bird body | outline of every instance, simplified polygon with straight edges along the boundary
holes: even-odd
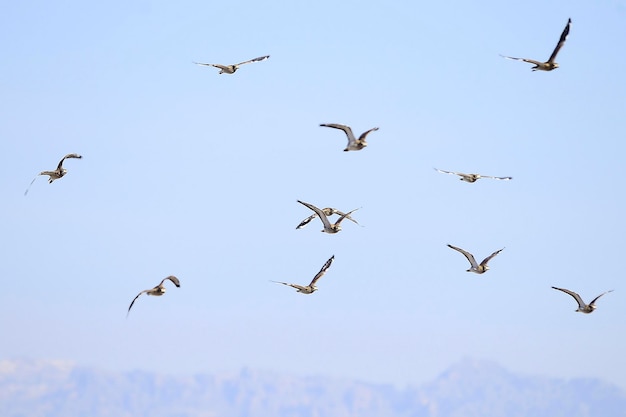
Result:
[[[580,312],[585,314],[589,314],[593,312],[596,308],[595,303],[599,298],[608,293],[614,291],[612,290],[607,291],[599,295],[595,298],[587,305],[578,294],[570,290],[562,288],[555,287],[553,286],[552,288],[563,292],[570,295],[577,301],[578,305],[576,312]]]
[[[271,56],[267,55],[242,62],[238,63],[239,64],[226,65],[207,63],[193,62],[198,65],[209,66],[215,67],[220,69],[219,74],[234,74],[239,68],[242,65],[250,63],[263,61],[269,58]]]
[[[352,130],[349,126],[338,124],[330,123],[332,124],[320,124],[320,126],[333,128],[343,130],[347,136],[348,140],[347,146],[343,151],[355,151],[360,150],[367,146],[366,137],[370,132],[379,130],[378,127],[373,128],[361,134],[357,140],[354,135]]]
[[[471,266],[466,272],[473,272],[478,274],[482,274],[488,270],[489,270],[488,263],[491,259],[500,253],[504,248],[501,249],[494,252],[486,258],[479,264],[476,261],[474,257],[471,253],[459,248],[449,244],[447,246],[463,254],[467,259],[470,262]]]
[[[317,290],[316,283],[325,273],[331,265],[334,259],[334,255],[328,259],[317,274],[313,278],[309,285],[305,286],[285,282],[271,281],[277,283],[284,285],[289,286],[296,289],[298,293],[307,294],[311,294]]]
[[[567,23],[560,37],[559,41],[556,46],[550,57],[546,62],[542,62],[530,59],[524,58],[520,58],[508,56],[500,55],[503,57],[508,59],[524,61],[525,62],[534,64],[535,66],[531,68],[533,72],[538,70],[545,71],[551,71],[559,67],[558,63],[554,62],[558,53],[564,44],[566,40],[570,30],[571,22],[571,17]]]
[[[343,213],[335,224],[331,224],[327,216],[324,211],[311,204],[298,200],[297,201],[312,210],[319,217],[322,222],[324,226],[323,232],[330,234],[338,233],[341,229],[340,223],[346,218],[348,218],[354,211],[358,210],[358,208],[351,211],[347,213]],[[352,218],[352,220],[356,223]]]

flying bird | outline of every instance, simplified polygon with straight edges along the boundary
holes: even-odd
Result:
[[[575,312],[580,312],[585,314],[589,314],[593,312],[596,308],[595,303],[599,298],[608,293],[614,290],[610,290],[605,292],[599,295],[595,298],[588,304],[585,304],[581,298],[578,294],[572,291],[565,289],[552,286],[552,288],[563,292],[572,296],[576,300],[578,304],[578,308]]]
[[[148,295],[155,296],[162,296],[166,291],[164,284],[165,280],[170,280],[176,287],[180,287],[180,282],[178,278],[174,276],[168,276],[161,281],[158,285],[151,289],[144,290],[139,293],[133,300],[128,308],[127,317],[133,305],[139,296],[144,293]]]
[[[301,285],[283,282],[275,281],[271,281],[273,282],[281,284],[295,288],[299,292],[305,294],[311,294],[317,290],[316,283],[325,273],[331,265],[334,259],[334,255],[326,261],[326,262],[322,267],[319,272],[315,275],[310,284],[306,286],[301,286]]]
[[[324,226],[324,229],[320,231],[331,234],[337,233],[342,230],[340,224],[345,218],[349,218],[350,214],[359,209],[358,208],[351,211],[347,213],[343,213],[335,224],[331,224],[327,216],[324,211],[316,207],[311,204],[298,200],[296,201],[302,204],[310,209],[315,212],[322,222]]]
[[[483,260],[479,265],[472,254],[462,249],[449,244],[447,246],[463,254],[467,259],[470,262],[471,266],[466,272],[473,272],[479,274],[486,272],[489,268],[487,264],[490,260],[501,252],[504,248],[496,251]]]
[[[562,33],[558,43],[555,48],[547,62],[542,62],[530,59],[513,57],[501,55],[503,57],[508,59],[519,60],[530,63],[535,64],[535,66],[531,68],[534,71],[540,70],[545,71],[551,71],[559,67],[558,63],[554,62],[558,53],[563,46],[569,33],[570,29],[571,21],[571,17],[567,23]]]
[[[49,176],[48,182],[51,183],[56,180],[62,178],[68,171],[62,166],[65,159],[72,158],[80,159],[83,157],[80,155],[75,153],[71,153],[64,156],[59,163],[55,171],[43,171],[38,174],[31,182],[23,195],[27,195],[30,188],[38,176],[45,175]]]
[[[334,214],[341,216],[347,215],[344,217],[358,225],[358,222],[348,215],[334,208],[324,208],[320,210],[326,215],[324,216],[330,216]],[[314,219],[319,216],[315,213],[303,220],[295,229],[299,229],[304,227]]]
[[[320,124],[320,126],[333,128],[343,130],[347,136],[348,140],[347,146],[343,151],[355,151],[360,150],[367,146],[366,137],[370,132],[379,130],[378,127],[373,128],[361,134],[358,139],[356,139],[351,128],[348,126],[340,124]]]
[[[503,177],[487,176],[479,174],[468,174],[457,172],[447,171],[434,168],[437,172],[455,175],[459,176],[461,181],[472,183],[476,182],[478,179],[485,178],[489,178],[499,180],[511,180],[513,177]]]
[[[263,61],[269,58],[271,56],[267,55],[267,56],[258,57],[253,59],[238,63],[239,64],[226,65],[206,63],[193,62],[198,65],[208,66],[212,66],[220,69],[219,75],[224,73],[229,74],[234,74],[238,70],[241,65],[257,62]]]

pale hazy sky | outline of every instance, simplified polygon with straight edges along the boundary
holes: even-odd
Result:
[[[26,1],[5,3],[0,14],[2,64],[0,68],[0,149],[5,158],[0,190],[3,196],[0,313],[0,358],[66,359],[104,369],[190,373],[257,368],[297,374],[318,374],[400,384],[425,382],[462,357],[489,358],[514,371],[558,377],[594,376],[626,387],[626,377],[619,363],[626,349],[623,278],[626,99],[625,73],[626,3],[618,1],[440,2],[319,2],[112,1],[103,3]],[[346,222],[338,235],[322,234],[319,220],[300,231],[294,228],[310,212],[295,200],[347,210],[362,207],[353,215],[363,227]],[[561,68],[549,73],[531,71],[531,64],[502,59],[499,54],[547,60],[569,16],[573,21],[569,38],[558,57]],[[378,125],[362,152],[343,152],[346,136],[319,123],[345,123],[359,133]],[[480,259],[505,246],[485,275],[469,274],[465,258],[446,247],[448,243],[471,250]],[[51,185],[39,177],[26,198],[22,193],[37,172],[55,168],[61,156],[74,151],[85,158],[66,161],[67,176]],[[140,296],[127,320],[125,311],[134,296],[172,273],[181,279],[181,289],[169,287],[164,298]],[[586,301],[611,288],[592,316],[575,313],[575,300],[550,288],[554,285],[578,291]],[[333,253],[336,261],[308,297],[269,280],[307,283]],[[233,63],[268,54],[270,60],[245,66],[233,75],[218,75],[217,69],[193,65],[192,61]],[[509,182],[485,180],[469,185],[432,168],[515,177]]]

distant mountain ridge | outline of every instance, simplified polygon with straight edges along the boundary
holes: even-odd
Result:
[[[626,417],[626,393],[615,386],[593,379],[574,379],[569,381],[539,377],[515,375],[493,363],[485,361],[465,360],[454,365],[433,381],[418,387],[399,389],[389,386],[320,377],[295,377],[244,369],[237,375],[200,375],[177,377],[139,371],[113,373],[90,369],[59,361],[2,360],[0,364],[0,416],[5,417],[219,417],[223,416],[252,417],[552,417]]]

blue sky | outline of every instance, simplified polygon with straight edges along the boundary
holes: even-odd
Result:
[[[3,254],[0,302],[1,358],[65,359],[105,369],[200,373],[249,367],[298,374],[319,374],[401,384],[427,381],[462,357],[490,358],[515,371],[561,377],[592,376],[626,386],[626,377],[616,365],[626,349],[622,255],[624,244],[624,123],[626,58],[620,52],[626,35],[626,2],[530,1],[517,3],[317,2],[111,2],[97,5],[74,1],[6,3],[0,16],[3,64],[0,68],[0,135],[6,173],[1,176]],[[310,212],[295,200],[346,210],[361,207],[354,215],[363,228],[346,221],[338,235],[323,234],[318,220],[301,231],[294,228]],[[570,35],[557,60],[562,67],[549,73],[530,71],[530,64],[502,59],[501,54],[547,60],[569,16],[573,21]],[[361,152],[343,152],[346,136],[319,123],[345,123],[359,133],[378,125]],[[467,262],[448,243],[471,250],[479,259],[505,246],[485,275],[466,274]],[[307,283],[333,253],[337,258],[313,295],[305,296],[269,280]],[[38,177],[26,198],[22,193],[37,172],[55,168],[59,158],[73,151],[85,158],[66,161],[67,176],[50,185]],[[134,296],[173,273],[183,284],[160,298],[141,296],[126,320],[126,309]],[[576,314],[574,300],[550,286],[574,289],[587,301],[611,288],[593,315]],[[269,54],[270,60],[246,66],[230,77],[191,62],[233,63]],[[484,180],[469,185],[432,168],[515,177],[509,182]]]

